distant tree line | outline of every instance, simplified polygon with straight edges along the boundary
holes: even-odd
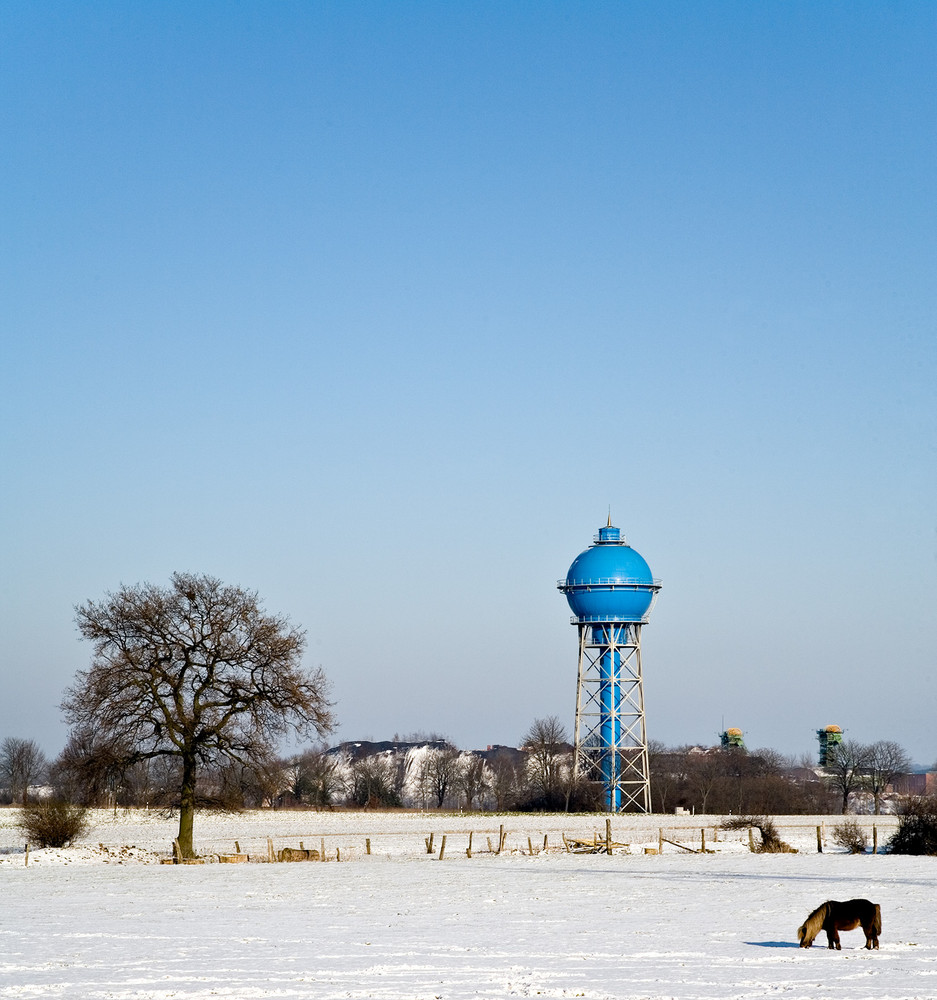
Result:
[[[668,748],[653,742],[649,748],[651,787],[654,811],[670,812],[680,808],[693,812],[720,814],[819,814],[848,812],[851,804],[879,814],[888,788],[911,769],[910,757],[897,743],[882,740],[869,745],[846,740],[828,750],[826,766],[820,770],[807,757],[797,761],[768,748],[749,751],[742,747],[710,748],[692,747]]]
[[[649,755],[652,807],[655,812],[682,811],[726,815],[820,814],[831,812],[836,800],[828,785],[810,766],[800,766],[770,748],[749,751],[742,747],[714,748],[688,747],[669,748],[653,741],[649,747]]]
[[[564,728],[555,717],[535,720],[523,737],[520,748],[499,746],[483,751],[463,752],[439,734],[394,740],[387,744],[345,744],[330,750],[321,745],[286,758],[266,756],[246,761],[229,758],[203,764],[194,783],[194,801],[197,808],[230,810],[264,807],[446,808],[516,810],[592,810],[601,808],[601,788],[575,777],[571,748]],[[57,800],[89,806],[114,808],[145,807],[179,810],[182,804],[184,762],[176,755],[134,756],[123,751],[88,727],[73,730],[62,753],[50,764],[34,741],[8,738],[0,743],[0,798],[26,804],[29,789],[41,786]]]
[[[308,751],[285,763],[285,773],[291,775],[287,794],[280,797],[280,803],[325,808],[346,805],[362,808],[393,808],[405,806],[422,808],[514,811],[545,810],[591,811],[601,808],[601,789],[593,783],[578,778],[572,765],[572,748],[562,724],[554,717],[535,720],[521,740],[521,747],[496,746],[484,751],[461,751],[439,734],[398,739],[385,744],[346,744],[331,750]]]
[[[415,733],[383,743],[349,743],[328,749],[323,744],[284,758],[269,756],[250,762],[224,759],[201,768],[195,786],[195,804],[200,809],[287,808],[402,808],[519,811],[602,811],[602,787],[577,775],[567,732],[555,716],[534,720],[516,747],[496,746],[484,751],[461,751],[439,733]],[[847,740],[830,749],[824,770],[805,757],[798,762],[769,749],[675,747],[652,742],[649,747],[652,809],[663,814],[678,811],[727,815],[822,814],[881,811],[887,793],[910,768],[909,758],[899,745],[888,740],[866,745]],[[25,803],[30,788],[45,784],[60,801],[116,808],[139,806],[179,810],[183,763],[171,755],[128,760],[84,729],[73,733],[59,757],[50,763],[33,740],[9,738],[0,741],[0,801]]]

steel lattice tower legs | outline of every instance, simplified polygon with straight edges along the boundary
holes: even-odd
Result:
[[[650,812],[651,803],[640,644],[641,623],[584,624],[579,623],[579,658],[574,738],[575,746],[575,766],[577,774],[604,784],[606,808],[612,812],[631,811]]]

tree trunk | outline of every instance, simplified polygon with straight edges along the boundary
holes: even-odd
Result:
[[[193,832],[195,804],[196,762],[193,756],[183,755],[183,774],[181,787],[179,828],[178,837],[181,853],[184,858],[194,858]]]

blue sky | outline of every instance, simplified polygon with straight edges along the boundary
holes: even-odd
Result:
[[[610,513],[664,584],[643,647],[649,736],[667,743],[713,742],[723,725],[742,727],[749,745],[813,754],[815,729],[836,722],[857,740],[898,739],[922,765],[935,763],[937,626],[937,336],[937,9],[931,4],[171,3],[4,3],[0,20],[0,389],[4,540],[0,570],[0,734],[35,738],[53,755],[64,742],[60,695],[90,655],[74,630],[73,606],[127,583],[167,581],[173,570],[206,572],[250,588],[309,632],[308,662],[330,675],[342,738],[384,738],[416,730],[442,731],[464,748],[517,741],[534,717],[557,714],[572,728],[577,641],[556,582]]]

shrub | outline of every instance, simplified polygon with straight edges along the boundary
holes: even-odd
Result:
[[[832,832],[832,838],[834,843],[845,849],[851,854],[860,854],[866,852],[868,845],[867,834],[854,818],[843,822],[835,827]]]
[[[760,836],[760,843],[753,844],[752,851],[756,853],[797,853],[796,849],[781,840],[772,819],[766,817],[749,816],[745,817],[736,817],[723,823],[723,829],[730,830],[746,829],[750,827],[758,829]]]
[[[29,804],[23,808],[19,825],[31,842],[41,847],[62,847],[66,846],[82,835],[88,828],[87,810],[84,806],[76,805],[53,799],[46,799]]]
[[[891,853],[917,855],[937,855],[937,796],[927,796],[910,799],[899,811],[899,827],[887,844],[887,851]]]

